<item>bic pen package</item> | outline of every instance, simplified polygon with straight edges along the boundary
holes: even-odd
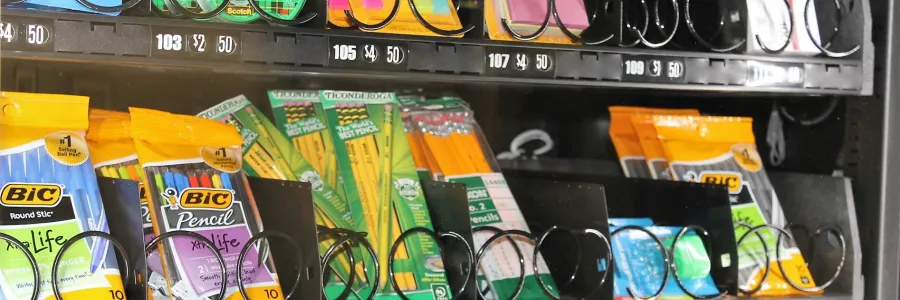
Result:
[[[140,163],[144,171],[144,183],[150,198],[150,210],[154,231],[157,235],[182,230],[197,233],[209,239],[217,249],[209,249],[201,242],[190,237],[178,236],[161,242],[158,250],[162,259],[167,287],[166,294],[181,299],[204,299],[208,298],[241,299],[241,295],[237,290],[237,257],[251,236],[263,230],[256,204],[245,176],[242,171],[241,138],[232,126],[201,118],[131,107],[131,130]],[[272,259],[261,242],[251,247],[242,266],[243,280],[250,299],[283,299]],[[222,281],[220,265],[213,255],[213,250],[220,251],[226,266],[226,295],[219,295]]]
[[[340,170],[344,177],[344,183],[358,232],[368,232],[367,237],[375,249],[381,268],[379,287],[386,300],[398,298],[388,284],[388,259],[392,245],[402,232],[414,227],[432,228],[431,220],[408,144],[401,123],[397,99],[393,93],[376,93],[337,91],[319,91],[333,140]],[[449,299],[451,293],[447,283],[439,250],[436,244],[424,235],[416,235],[402,241],[393,266],[398,287],[411,299]],[[374,274],[366,274],[369,279]]]
[[[726,185],[730,194],[732,219],[755,226],[767,224],[784,229],[788,224],[779,201],[763,167],[762,161],[757,151],[750,118],[729,117],[665,116],[654,116],[654,125],[669,162],[674,180]],[[798,248],[791,243],[776,243],[777,236],[770,231],[760,231],[761,238],[750,237],[738,247],[739,284],[745,291],[762,285],[756,296],[779,296],[805,293],[791,287],[785,280],[785,275],[800,287],[811,288],[816,285]],[[735,236],[740,237],[748,232],[747,228],[735,226]],[[763,268],[769,268],[771,273],[764,282],[762,278],[765,273]],[[769,265],[765,267],[766,249],[771,260]],[[781,274],[779,264],[783,265],[787,274]],[[780,257],[776,251],[776,247],[780,248]]]
[[[624,173],[627,178],[642,178],[665,179],[669,178],[667,162],[657,138],[652,123],[641,118],[650,117],[655,114],[678,115],[699,115],[699,111],[695,109],[670,109],[620,106],[613,106],[609,107],[610,115],[610,126],[609,133]]]
[[[216,120],[234,126],[243,138],[243,147],[244,170],[250,176],[273,179],[308,182],[312,184],[313,194],[316,210],[317,223],[331,228],[354,228],[349,203],[334,189],[336,181],[323,180],[321,170],[316,168],[319,161],[311,156],[305,156],[295,149],[298,142],[296,138],[289,140],[244,96],[238,96],[227,100],[198,114],[201,117]],[[350,268],[349,262],[343,254],[331,265],[339,279],[330,282],[327,292],[335,292],[338,296],[343,290],[343,280],[349,280]],[[319,139],[316,145],[316,155],[324,157],[324,146]],[[325,239],[319,246],[323,252],[332,244],[331,239]],[[356,253],[356,257],[361,257],[363,253]],[[364,283],[356,281],[361,288]],[[323,121],[320,129],[325,129]]]
[[[108,226],[84,135],[88,127],[88,97],[1,92],[0,107],[11,108],[0,113],[0,215],[0,231],[22,242],[35,257],[41,274],[41,287],[38,299],[52,298],[51,270],[53,262],[61,246],[74,236],[85,231],[109,232]],[[75,242],[65,253],[60,264],[58,283],[62,296],[71,299],[108,299],[111,293],[124,292],[114,252],[108,240],[97,238],[88,238]],[[0,256],[0,299],[29,299],[34,285],[31,265],[18,248],[4,241],[6,250]]]
[[[130,130],[131,126],[129,113],[94,109],[90,109],[90,116],[89,127],[86,137],[96,175],[102,177],[139,181],[141,218],[143,226],[144,244],[149,243],[155,236],[153,230],[146,190],[143,184],[143,171],[139,163]],[[166,298],[166,284],[163,273],[162,263],[159,257],[159,252],[154,252],[147,255],[148,276],[147,285],[149,293],[156,299]]]
[[[425,155],[432,157],[425,160],[435,162],[437,168],[429,166],[434,178],[442,178],[446,181],[465,184],[467,192],[470,210],[471,227],[489,225],[505,230],[515,229],[531,232],[485,140],[471,110],[465,102],[457,98],[448,97],[439,99],[427,100],[408,112],[416,130],[414,137],[420,144]],[[487,280],[495,299],[506,299],[513,295],[519,280],[519,262],[517,251],[510,242],[498,242],[489,248],[483,263],[479,267],[478,274]],[[525,269],[532,270],[535,263],[543,281],[554,295],[558,292],[543,257],[539,255],[536,263],[530,255],[524,255]],[[525,275],[525,284],[517,299],[546,299],[545,295],[531,271]],[[485,232],[478,232],[474,234],[475,249],[479,249],[493,233]],[[533,245],[523,243],[517,243],[523,253],[533,253]]]

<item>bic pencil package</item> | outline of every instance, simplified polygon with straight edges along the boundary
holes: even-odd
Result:
[[[226,299],[242,299],[237,289],[237,257],[251,236],[262,231],[262,223],[242,168],[241,137],[232,126],[201,118],[138,108],[130,108],[132,123],[131,130],[140,163],[144,171],[145,185],[150,198],[150,213],[156,235],[182,230],[193,232],[208,238],[222,255],[226,265]],[[212,249],[192,237],[178,236],[162,242],[159,249],[165,271],[167,286],[166,294],[182,299],[202,299],[219,297],[222,279],[221,270]],[[283,299],[272,259],[261,242],[249,249],[242,270],[244,283],[250,299]]]
[[[488,225],[505,230],[515,229],[529,231],[527,224],[485,140],[471,110],[460,98],[444,98],[425,102],[409,111],[409,117],[415,125],[414,143],[420,143],[427,161],[433,161],[435,165],[428,165],[435,178],[443,178],[447,181],[466,185],[470,208],[475,208],[469,213],[472,227]],[[485,261],[479,266],[479,272],[485,276],[496,299],[508,299],[516,289],[520,275],[518,255],[513,245],[507,241],[500,241],[490,247],[486,255]],[[546,263],[540,255],[535,263],[530,255],[525,255],[525,270],[531,270],[536,263],[541,277],[553,294],[558,293]],[[532,273],[527,272],[525,285],[517,299],[545,299],[546,296]],[[475,249],[479,248],[493,233],[479,232],[474,235]],[[523,253],[532,253],[534,249],[532,244],[517,243]]]
[[[144,244],[149,243],[155,236],[153,231],[147,195],[143,181],[143,171],[139,165],[133,139],[130,131],[131,125],[129,113],[94,109],[90,109],[89,129],[86,136],[89,149],[91,153],[91,159],[94,165],[96,176],[131,180],[140,182],[140,205],[144,236]],[[158,251],[147,255],[148,275],[147,285],[150,293],[155,298],[167,298],[165,295],[166,283],[162,274],[163,270]]]
[[[1,92],[0,107],[10,108],[0,114],[0,231],[22,242],[35,257],[40,270],[41,287],[38,299],[52,298],[51,266],[61,246],[74,236],[87,230],[110,232],[90,158],[89,151],[84,135],[88,127],[88,97]],[[123,287],[114,252],[108,240],[97,238],[87,238],[74,243],[61,260],[58,281],[62,296],[69,299],[109,299],[111,294],[122,294]],[[0,256],[0,299],[29,299],[34,286],[32,266],[19,249],[4,240],[6,250]]]
[[[335,185],[323,180],[320,171],[314,167],[318,161],[309,156],[305,158],[295,148],[297,139],[288,140],[245,96],[238,96],[227,100],[198,114],[200,117],[217,120],[230,125],[237,129],[243,139],[242,149],[244,163],[243,168],[247,174],[251,176],[272,179],[308,182],[312,184],[313,197],[316,208],[317,223],[332,228],[353,228],[349,204],[335,189]],[[345,280],[349,279],[350,266],[346,256],[340,256],[332,265],[336,275]],[[333,289],[340,295],[344,285],[339,281],[333,281],[332,285],[338,285]],[[326,240],[318,246],[323,253],[332,243]],[[364,282],[356,281],[363,287]],[[324,157],[324,147],[320,154]],[[325,129],[323,121],[321,129]],[[362,257],[360,252],[356,257]]]
[[[612,106],[609,108],[610,114],[610,126],[609,133],[626,177],[635,178],[669,179],[668,164],[652,124],[652,118],[653,114],[668,115],[699,115],[699,111],[695,109],[671,109],[636,107]]]
[[[402,232],[414,227],[432,228],[431,220],[408,144],[405,138],[396,97],[393,93],[375,93],[340,91],[319,91],[334,143],[339,168],[344,176],[344,187],[348,196],[358,231],[368,233],[367,237],[377,253],[381,272],[379,285],[387,300],[397,298],[388,284],[388,259],[392,245]],[[396,256],[394,269],[398,286],[411,299],[447,299],[451,297],[438,246],[425,235],[415,235],[405,240],[400,246]],[[375,274],[366,274],[369,279]]]
[[[664,116],[654,116],[654,125],[669,162],[673,176],[676,180],[725,185],[730,193],[732,217],[735,222],[743,222],[755,226],[768,224],[784,229],[788,223],[784,215],[779,201],[763,167],[762,161],[757,151],[750,118],[732,117]],[[776,243],[777,236],[772,231],[764,230],[759,232],[762,238],[748,237],[738,249],[739,261],[739,285],[746,291],[761,285],[761,290],[755,296],[777,296],[806,293],[791,287],[785,280],[785,275],[800,287],[811,288],[816,285],[798,248],[792,244]],[[766,248],[772,259],[767,267],[772,274],[763,282]],[[735,236],[740,237],[749,231],[747,227],[735,226]],[[778,265],[779,260],[787,274],[782,274]],[[780,257],[776,253],[776,247],[780,247]]]

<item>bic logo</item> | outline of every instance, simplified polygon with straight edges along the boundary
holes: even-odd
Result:
[[[179,203],[182,208],[189,209],[206,209],[225,210],[231,208],[233,201],[233,192],[230,190],[198,188],[188,188],[183,190],[180,196]]]
[[[62,196],[63,185],[53,184],[24,183],[9,183],[5,185],[0,193],[0,205],[11,207],[32,207],[36,206],[51,207],[57,206]]]
[[[700,183],[723,185],[727,186],[729,193],[736,194],[740,192],[742,188],[742,179],[740,173],[728,172],[723,172],[709,173],[705,172],[701,174]]]

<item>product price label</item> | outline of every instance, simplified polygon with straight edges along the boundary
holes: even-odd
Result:
[[[806,75],[804,65],[800,63],[772,62],[747,61],[748,73],[746,86],[763,87],[803,87]]]
[[[329,67],[371,70],[402,71],[407,71],[408,51],[408,47],[406,42],[400,41],[365,39],[346,37],[329,37]]]
[[[26,18],[6,17],[0,24],[0,44],[4,50],[43,51],[52,52],[54,48],[54,30],[53,21],[48,19]]]
[[[224,61],[238,61],[241,51],[240,33],[220,30],[211,30],[203,28],[186,28],[153,26],[151,33],[151,56],[161,58],[198,59]]]
[[[486,47],[485,52],[484,65],[485,75],[492,76],[507,76],[522,77],[545,78],[553,78],[555,67],[555,56],[553,51],[544,49],[521,48],[501,47]]]
[[[634,82],[679,83],[684,82],[686,72],[684,58],[680,57],[640,55],[622,55],[622,75],[621,77],[623,81]]]

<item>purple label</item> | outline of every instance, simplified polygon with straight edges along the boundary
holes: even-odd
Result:
[[[179,209],[164,208],[163,212],[166,230],[186,230],[194,232],[208,238],[221,254],[226,265],[227,279],[226,288],[237,288],[237,262],[239,254],[251,236],[251,231],[247,224],[242,202],[234,202],[230,208],[225,210]],[[170,249],[170,254],[177,264],[180,278],[187,281],[196,293],[202,297],[213,295],[219,291],[222,280],[222,275],[219,263],[214,254],[203,242],[190,237],[178,236],[171,239],[166,248]],[[242,274],[245,287],[252,287],[259,283],[274,284],[274,279],[266,264],[259,267],[258,258],[258,249],[254,246],[249,249],[244,261]],[[175,227],[187,224],[216,224],[221,226]]]

